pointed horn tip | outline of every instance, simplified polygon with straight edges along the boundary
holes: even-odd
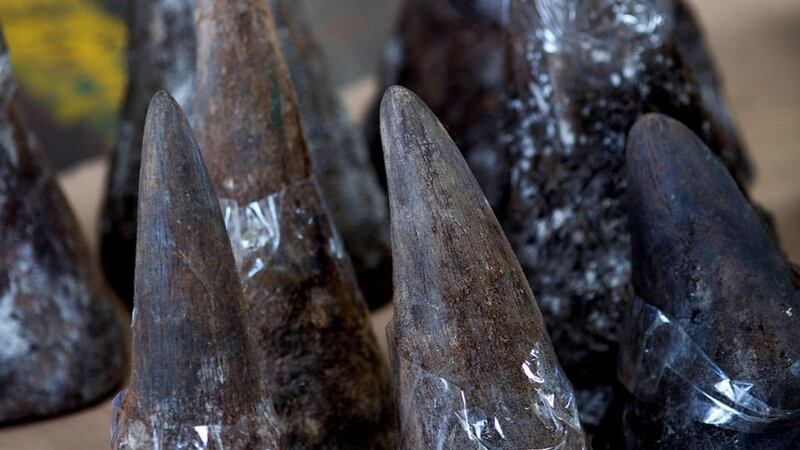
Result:
[[[655,171],[671,178],[680,175],[684,169],[717,164],[720,168],[725,169],[721,161],[716,158],[711,150],[693,131],[679,121],[665,115],[654,113],[650,113],[641,117],[634,125],[629,133],[625,156],[628,176],[631,182],[639,178],[643,182],[650,177],[651,172]],[[711,173],[719,175],[716,170]]]
[[[382,98],[380,108],[380,127],[385,159],[391,154],[393,148],[398,147],[403,148],[402,144],[398,145],[398,142],[404,142],[404,137],[409,131],[408,126],[414,127],[419,126],[408,123],[405,117],[424,115],[429,115],[438,121],[430,110],[426,103],[412,91],[404,87],[395,85],[388,88]]]
[[[384,160],[387,160],[392,153],[393,144],[399,138],[398,133],[397,119],[403,107],[401,105],[401,99],[410,97],[411,92],[407,89],[396,85],[388,88],[384,93],[380,102],[379,121],[380,134],[382,143]]]
[[[404,100],[408,101],[414,99],[419,100],[417,96],[410,90],[404,87],[397,85],[393,85],[386,89],[381,102],[381,116],[389,112],[391,107],[395,106],[400,100]]]
[[[676,138],[686,138],[693,137],[693,132],[680,122],[666,115],[658,113],[648,113],[639,118],[632,127],[629,133],[626,151],[628,162],[638,159],[640,153],[653,150],[653,144],[663,144]]]
[[[179,133],[183,134],[193,140],[193,134],[189,123],[182,109],[175,99],[167,92],[160,90],[153,95],[149,105],[146,117],[143,148],[148,147],[148,143],[153,136],[158,135],[163,135],[164,131],[169,130],[180,130]]]
[[[144,147],[147,147],[148,137],[153,135],[154,133],[159,134],[159,130],[163,131],[169,129],[189,127],[188,119],[186,119],[182,109],[171,95],[162,90],[155,93],[151,99],[146,116],[144,133],[145,139],[143,143]]]
[[[148,113],[148,117],[152,115],[157,115],[162,116],[169,112],[182,110],[174,98],[170,94],[163,90],[160,90],[152,96],[149,106]]]
[[[182,109],[172,96],[166,92],[158,91],[151,99],[146,118],[142,146],[142,155],[140,192],[150,184],[144,180],[149,180],[159,186],[168,180],[160,180],[157,173],[172,173],[180,168],[187,168],[197,163],[204,164],[190,125]]]
[[[661,128],[674,119],[670,118],[670,117],[660,113],[647,113],[637,119],[632,128],[630,134],[635,135],[645,132],[647,130]]]
[[[425,102],[411,90],[401,86],[395,85],[388,88],[385,92],[382,98],[380,108],[380,117],[382,125],[392,123],[397,116],[402,114],[402,111],[406,109],[419,110],[430,110]]]

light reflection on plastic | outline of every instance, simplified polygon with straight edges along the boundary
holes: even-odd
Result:
[[[207,446],[208,442],[208,427],[206,426],[197,426],[193,428],[200,438],[204,447]]]
[[[569,384],[559,367],[548,364],[542,357],[540,345],[536,343],[520,367],[520,373],[530,384],[531,388],[525,401],[527,405],[505,397],[503,391],[494,391],[491,386],[484,386],[483,390],[490,390],[494,393],[491,399],[482,399],[479,404],[465,390],[443,378],[435,375],[403,358],[399,359],[412,367],[415,379],[414,386],[429,382],[439,387],[439,392],[429,396],[429,400],[442,414],[438,416],[417,419],[428,421],[429,431],[438,438],[432,448],[442,449],[451,437],[454,424],[465,433],[468,440],[474,442],[479,449],[516,448],[529,448],[530,428],[535,422],[550,434],[553,440],[550,445],[539,450],[562,449],[567,443],[581,442],[582,434],[573,393]],[[403,414],[413,416],[415,411],[409,411]],[[409,419],[409,423],[414,423],[415,419]],[[512,408],[508,401],[515,403]]]
[[[798,372],[800,360],[784,370],[782,379],[738,381],[730,377],[695,343],[684,329],[668,317],[664,312],[637,297],[630,307],[628,323],[636,324],[623,332],[619,377],[624,386],[636,397],[646,400],[654,397],[660,390],[671,389],[661,384],[677,381],[683,384],[683,398],[673,395],[672,401],[685,406],[666,418],[673,428],[679,428],[697,422],[741,432],[760,433],[772,426],[800,422],[800,409],[787,410],[771,406],[759,397],[759,393],[770,393],[776,384],[799,385]],[[672,374],[668,379],[664,374]]]

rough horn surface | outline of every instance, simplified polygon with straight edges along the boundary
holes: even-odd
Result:
[[[314,167],[314,171],[354,267],[363,293],[371,308],[376,308],[391,300],[391,271],[388,217],[388,205],[385,192],[378,182],[375,169],[370,163],[366,145],[361,134],[356,132],[350,123],[330,77],[328,64],[306,21],[303,0],[272,0],[273,9],[278,33],[296,91],[307,145]]]
[[[796,344],[800,338],[800,294],[792,270],[769,231],[718,158],[686,126],[664,116],[652,114],[640,119],[632,130],[627,147],[627,165],[634,290],[647,308],[655,308],[670,321],[637,322],[634,315],[626,326],[644,329],[650,347],[629,349],[635,357],[622,359],[621,378],[636,389],[625,410],[624,439],[625,448],[715,448],[738,449],[765,448],[796,448],[800,443],[797,427],[800,417],[798,364],[800,352]],[[670,355],[658,364],[643,355]],[[635,341],[622,341],[624,356],[627,346],[636,345]],[[642,398],[642,389],[655,391]],[[707,398],[721,399],[710,403]]]
[[[284,433],[283,444],[289,448],[392,448],[393,405],[389,379],[368,322],[368,313],[348,257],[329,216],[312,171],[289,72],[282,57],[273,19],[267,3],[260,0],[196,1],[198,41],[198,96],[195,111],[199,139],[224,212],[225,220],[244,287],[247,315],[262,367],[262,380],[273,401]]]
[[[625,141],[630,128],[640,115],[653,111],[666,113],[684,122],[715,150],[740,184],[745,185],[749,174],[739,139],[729,133],[728,123],[720,121],[714,105],[709,105],[703,92],[716,89],[711,80],[707,87],[695,77],[697,59],[683,56],[677,2],[670,0],[648,2],[517,0],[510,2],[508,86],[510,118],[506,129],[511,171],[507,201],[498,215],[536,294],[562,364],[576,388],[583,421],[597,426],[613,396],[619,325],[632,296],[624,166]],[[684,44],[705,55],[701,42]]]
[[[395,313],[389,335],[398,392],[401,429],[399,449],[435,448],[440,449],[494,448],[499,449],[540,448],[586,449],[571,387],[558,364],[534,296],[507,240],[478,184],[458,150],[432,112],[410,91],[395,86],[386,92],[381,109],[381,127],[386,158],[391,213],[395,290]]]
[[[15,102],[17,88],[5,42],[0,31],[0,423],[28,420],[68,412],[98,401],[122,382],[124,375],[124,350],[123,329],[115,308],[117,300],[105,284],[93,261],[76,220],[35,137],[27,130]]]
[[[259,383],[259,368],[245,322],[246,311],[235,263],[213,188],[188,122],[175,101],[166,93],[159,91],[152,100],[145,129],[141,180],[136,267],[132,376],[130,385],[116,398],[112,434],[113,449],[209,448],[232,449],[277,448],[274,416]]]

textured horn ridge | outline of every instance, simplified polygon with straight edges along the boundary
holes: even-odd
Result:
[[[298,107],[288,69],[282,57],[273,19],[267,3],[256,0],[219,1],[197,0],[198,61],[198,95],[195,110],[199,141],[217,190],[245,292],[248,321],[261,365],[261,379],[273,403],[284,434],[282,444],[292,448],[392,448],[393,405],[388,374],[369,325],[366,305],[359,290],[350,261],[329,216],[311,168]]]
[[[132,308],[136,244],[137,211],[143,130],[150,100],[158,90],[164,90],[174,96],[187,115],[191,117],[195,68],[195,42],[193,0],[148,0],[127,2],[126,19],[130,34],[127,58],[129,77],[126,100],[122,108],[118,133],[107,183],[107,189],[101,216],[101,257],[106,277],[112,286],[128,305]]]
[[[313,32],[306,23],[303,2],[294,0],[272,0],[274,15],[283,51],[297,93],[298,103],[309,153],[314,163],[314,171],[351,260],[364,296],[372,310],[391,300],[391,270],[388,231],[388,207],[385,192],[378,183],[375,169],[370,163],[366,146],[361,135],[357,133],[348,121],[347,114],[338,98],[328,71],[328,65],[322,50],[313,38]]]
[[[536,302],[510,246],[468,166],[438,120],[416,95],[403,88],[393,87],[386,92],[381,107],[381,124],[391,208],[395,290],[395,314],[389,335],[393,356],[401,419],[400,448],[470,448],[478,443],[491,448],[586,448],[571,387],[560,369]],[[539,405],[533,414],[531,404]],[[494,425],[482,428],[481,422]]]
[[[259,383],[259,368],[245,322],[245,306],[234,260],[214,190],[187,120],[177,104],[167,93],[159,92],[152,100],[145,129],[140,193],[133,332],[133,357],[131,385],[117,397],[112,442],[114,449],[165,448],[190,448],[210,440],[226,448],[274,448],[277,442],[273,413]]]
[[[664,116],[653,114],[641,118],[631,131],[627,147],[627,165],[634,290],[639,299],[630,313],[622,344],[621,378],[634,397],[626,405],[623,442],[609,448],[792,448],[800,442],[796,424],[800,415],[798,364],[800,353],[796,345],[800,335],[796,313],[800,298],[791,269],[770,232],[719,159],[685,125]],[[747,389],[734,395],[721,387],[730,382],[731,390]]]
[[[219,196],[245,202],[259,199],[262,193],[277,192],[309,177],[311,169],[296,98],[288,70],[282,57],[273,19],[267,3],[256,0],[238,0],[231,2],[212,0],[197,0],[196,7],[198,42],[198,85],[195,105],[197,134]]]
[[[117,300],[106,286],[93,262],[76,220],[37,141],[26,128],[16,104],[16,90],[6,46],[0,30],[0,179],[0,423],[24,421],[72,411],[98,401],[121,383],[124,376],[124,351],[123,328],[116,307]]]

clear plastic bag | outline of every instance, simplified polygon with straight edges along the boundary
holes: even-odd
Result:
[[[778,378],[765,380],[737,380],[726,373],[695,343],[685,330],[661,310],[636,297],[630,309],[629,326],[623,331],[619,370],[620,381],[637,398],[645,401],[654,399],[658,393],[668,389],[670,393],[670,404],[663,407],[664,417],[673,429],[680,429],[695,423],[705,424],[745,433],[763,433],[774,429],[800,424],[800,410],[772,406],[767,399],[770,393],[780,392],[792,386],[800,386],[800,361],[790,365]]]
[[[395,383],[400,419],[399,448],[427,448],[439,450],[470,448],[485,450],[520,449],[552,450],[559,449],[586,449],[585,438],[581,428],[574,395],[568,381],[559,366],[550,364],[541,355],[540,342],[535,343],[527,359],[520,361],[519,376],[527,381],[530,388],[523,396],[518,392],[506,392],[502,383],[466,387],[459,386],[414,362],[399,349],[394,338],[393,322],[387,326],[391,364],[397,377]]]
[[[309,200],[322,198],[316,180],[309,178],[287,187],[262,199],[244,204],[224,198],[219,199],[226,227],[233,245],[233,253],[242,279],[246,280],[255,277],[267,268],[279,268],[285,265],[294,263],[304,265],[303,258],[314,258],[319,249],[318,241],[324,242],[328,247],[322,250],[336,260],[342,260],[347,258],[343,244],[336,230],[320,218],[328,217],[327,207],[321,202]],[[292,230],[293,235],[285,235],[286,230]]]
[[[286,185],[259,200],[240,202],[224,198],[220,200],[224,220],[232,245],[235,260],[243,286],[250,332],[259,357],[262,383],[274,403],[282,428],[282,438],[289,448],[297,446],[311,448],[323,444],[331,448],[347,448],[364,445],[374,448],[390,448],[392,444],[391,414],[393,407],[389,377],[370,327],[367,307],[359,290],[349,257],[329,213],[315,176]]]

